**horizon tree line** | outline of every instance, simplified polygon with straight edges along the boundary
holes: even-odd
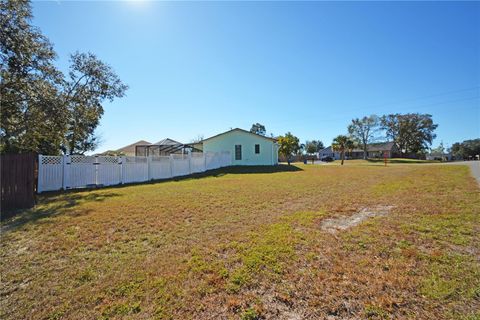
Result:
[[[342,165],[345,158],[345,153],[351,151],[355,148],[359,148],[363,150],[363,158],[367,160],[368,154],[368,148],[372,143],[389,141],[393,142],[402,157],[413,154],[418,155],[424,153],[428,150],[436,136],[435,131],[439,125],[433,122],[432,115],[428,114],[412,113],[401,114],[397,113],[380,116],[372,115],[353,119],[347,128],[347,134],[343,134],[334,138],[332,142],[332,149],[341,153]],[[313,154],[324,148],[323,143],[319,140],[308,141],[304,144],[300,143],[299,139],[290,132],[288,132],[284,135],[278,137],[278,142],[280,146],[279,152],[287,158],[293,155],[297,155],[303,152],[307,154]]]
[[[366,161],[368,157],[368,148],[372,143],[382,141],[384,142],[389,141],[393,142],[402,157],[413,154],[418,155],[424,153],[428,150],[436,136],[434,132],[439,125],[433,122],[432,115],[428,114],[412,113],[401,114],[396,113],[381,116],[373,115],[353,119],[347,128],[348,135],[343,135],[337,136],[332,144],[335,150],[341,152],[342,164],[345,152],[358,148],[362,149],[364,154],[363,157]]]

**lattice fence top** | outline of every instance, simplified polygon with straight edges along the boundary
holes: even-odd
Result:
[[[71,164],[92,164],[96,162],[96,157],[94,156],[88,156],[76,155],[72,155],[67,158],[67,162]]]
[[[57,165],[62,164],[62,156],[41,156],[40,158],[41,164],[46,165]]]
[[[118,157],[110,156],[99,156],[97,157],[97,161],[98,163],[111,164],[116,164],[120,163],[120,159]]]

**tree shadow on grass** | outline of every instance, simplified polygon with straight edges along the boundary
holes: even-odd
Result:
[[[221,176],[227,174],[266,174],[284,172],[292,172],[303,171],[303,169],[294,165],[290,165],[281,164],[274,166],[233,166],[207,171],[203,173],[206,176]]]
[[[232,166],[216,169],[209,170],[204,172],[181,176],[165,179],[157,180],[153,180],[146,182],[138,183],[141,184],[154,184],[172,181],[180,181],[196,179],[201,179],[211,177],[220,177],[224,176],[228,174],[268,174],[284,172],[293,172],[302,171],[304,170],[294,165],[284,165],[280,164],[275,166]],[[121,186],[128,186],[127,184]]]
[[[121,194],[112,192],[90,193],[91,189],[69,191],[50,193],[45,196],[40,196],[40,205],[30,209],[17,210],[4,213],[2,211],[2,232],[16,230],[29,223],[34,223],[46,218],[53,217],[58,215],[67,213],[68,209],[73,208],[81,202],[83,203],[90,202],[101,202],[109,198],[120,196]],[[87,214],[92,210],[83,210],[85,211],[72,213],[72,216],[78,216]]]
[[[280,164],[275,166],[233,166],[210,170],[203,172],[163,179],[155,179],[148,181],[128,183],[118,185],[104,186],[100,186],[88,189],[73,189],[68,192],[78,192],[87,190],[89,191],[97,189],[117,189],[140,185],[146,185],[163,183],[175,181],[182,181],[196,179],[201,179],[211,177],[221,177],[228,174],[268,174],[284,172],[294,172],[303,171],[303,169],[294,165],[286,165]],[[50,192],[45,193],[49,194]]]
[[[284,172],[294,172],[303,171],[303,169],[298,167],[294,165],[286,165],[280,164],[275,166],[232,166],[216,169],[214,169],[199,173],[195,173],[187,175],[164,179],[156,179],[148,181],[124,184],[120,185],[114,185],[101,188],[121,188],[128,187],[136,185],[143,185],[163,183],[174,181],[182,181],[196,179],[201,179],[211,177],[220,177],[224,176],[228,174],[268,174]]]

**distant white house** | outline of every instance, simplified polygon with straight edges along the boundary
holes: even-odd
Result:
[[[431,153],[426,155],[426,160],[433,160],[448,161],[452,161],[453,159],[453,158],[452,154],[448,153],[445,153],[433,152]]]
[[[278,145],[275,139],[256,134],[239,128],[236,128],[203,140],[203,152],[230,152],[232,160],[232,165],[274,165],[278,164]]]
[[[333,151],[332,147],[330,146],[323,149],[318,152],[318,158],[321,159],[325,157],[331,157],[332,159],[339,160],[340,158],[340,153],[338,152]]]

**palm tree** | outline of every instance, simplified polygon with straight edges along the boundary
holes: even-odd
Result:
[[[343,165],[344,164],[345,152],[348,151],[352,150],[354,147],[354,141],[349,137],[344,135],[340,135],[335,138],[334,139],[332,143],[332,149],[335,151],[339,151],[341,154],[341,165]]]

